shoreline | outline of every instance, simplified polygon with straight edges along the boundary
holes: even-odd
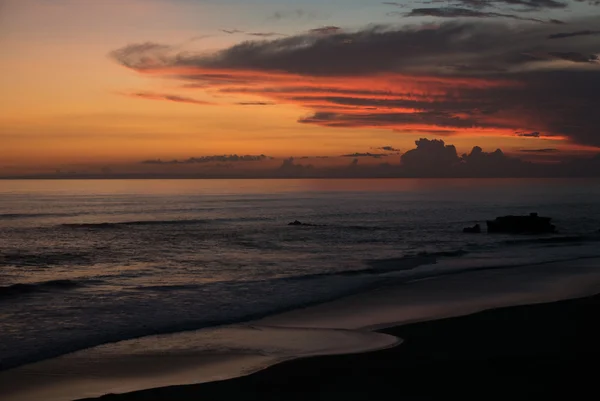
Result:
[[[259,399],[263,400],[328,399],[362,400],[369,399],[434,399],[454,397],[473,399],[537,399],[567,394],[571,397],[596,391],[592,368],[600,355],[600,327],[594,324],[600,305],[600,294],[589,297],[539,304],[505,307],[462,316],[392,327],[378,332],[403,338],[404,343],[393,348],[365,353],[303,358],[283,362],[247,376],[222,381],[193,385],[165,387],[118,395],[108,395],[84,401],[128,401],[220,399]]]
[[[353,355],[357,352],[377,353],[399,341],[405,341],[404,328],[455,319],[492,310],[553,302],[594,295],[600,290],[599,259],[585,259],[566,265],[560,262],[507,270],[489,269],[442,276],[433,279],[419,280],[390,285],[330,301],[237,325],[148,337],[96,347],[0,373],[0,386],[7,401],[70,401],[114,393],[127,395],[147,391],[154,392],[166,387],[206,385],[216,381],[259,375],[278,366],[313,359],[325,355]],[[207,340],[214,348],[206,349]]]

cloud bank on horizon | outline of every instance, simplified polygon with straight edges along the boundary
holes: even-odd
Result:
[[[401,2],[382,2],[398,19],[398,23],[369,25],[361,29],[347,29],[331,25],[284,37],[244,41],[227,48],[207,53],[184,52],[173,46],[151,42],[130,44],[111,52],[110,57],[124,66],[143,75],[174,78],[187,88],[193,88],[215,96],[228,95],[270,104],[295,104],[310,112],[298,118],[298,123],[325,127],[382,129],[428,135],[515,136],[563,140],[580,145],[600,147],[600,114],[596,110],[600,100],[600,34],[600,16],[558,20],[554,12],[568,10],[571,3],[554,0],[455,0],[442,7],[434,0],[413,8]],[[407,17],[428,17],[421,22],[406,24]]]
[[[330,156],[312,156],[277,158],[264,155],[220,155],[202,156],[168,160],[156,159],[140,161],[136,170],[103,169],[99,171],[71,171],[67,173],[61,171],[48,175],[32,176],[32,178],[68,177],[73,178],[275,178],[491,178],[600,177],[600,154],[590,157],[575,157],[567,158],[560,162],[537,162],[523,159],[517,156],[504,153],[501,149],[489,152],[478,146],[474,146],[469,152],[460,154],[455,146],[442,140],[422,138],[414,142],[415,147],[403,153],[374,153],[368,152],[343,155],[336,157],[347,161],[332,165],[327,162]],[[541,148],[539,149],[521,149],[520,152],[543,158],[549,154],[560,153],[556,148]],[[373,148],[388,151],[397,151],[392,145]]]

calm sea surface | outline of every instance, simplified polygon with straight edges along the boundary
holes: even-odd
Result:
[[[236,322],[346,295],[396,280],[408,280],[482,268],[515,268],[529,264],[600,256],[600,180],[436,180],[390,179],[386,180],[224,180],[0,181],[0,370],[108,342],[159,333],[166,333]],[[517,236],[462,233],[461,228],[506,214],[527,214],[533,212],[552,217],[560,232],[549,236]],[[318,226],[287,226],[295,219]]]

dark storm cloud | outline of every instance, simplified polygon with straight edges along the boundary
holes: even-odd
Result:
[[[563,34],[555,24],[504,24],[488,21],[453,22],[402,28],[392,26],[372,26],[356,32],[339,32],[327,35],[304,34],[268,41],[248,41],[211,54],[178,53],[171,47],[153,43],[125,46],[110,55],[125,66],[142,72],[156,70],[163,74],[179,78],[192,87],[208,88],[229,93],[259,95],[276,102],[283,101],[299,104],[312,111],[310,115],[299,119],[301,123],[335,127],[363,127],[444,134],[451,134],[480,129],[500,129],[531,137],[535,133],[564,138],[580,144],[600,146],[600,114],[596,109],[600,101],[600,65],[597,60],[598,44],[590,40],[547,40],[548,36]],[[600,17],[573,21],[583,32],[600,25]]]
[[[560,39],[574,37],[580,36],[584,36],[599,35],[600,31],[584,30],[582,31],[568,32],[564,32],[553,34],[548,35],[547,39]]]
[[[401,149],[397,149],[392,146],[382,146],[384,147],[375,148],[377,149],[392,152],[399,152],[400,150]]]
[[[140,162],[143,164],[153,164],[157,165],[192,164],[217,163],[249,162],[253,162],[262,161],[267,159],[270,157],[263,155],[241,155],[233,154],[231,155],[222,155],[208,156],[194,157],[183,160],[178,160],[164,161],[160,159],[152,160],[147,160]]]
[[[268,41],[244,42],[212,54],[168,54],[172,49],[167,46],[151,43],[127,46],[111,53],[112,57],[128,67],[139,69],[160,66],[213,68],[211,69],[274,71],[311,75],[325,75],[368,74],[405,71],[415,69],[430,71],[440,69],[439,65],[459,65],[470,66],[474,69],[480,68],[486,73],[485,67],[508,68],[518,64],[524,64],[532,60],[520,54],[536,51],[569,51],[592,54],[598,50],[594,45],[587,42],[570,44],[571,49],[557,49],[549,42],[540,39],[539,34],[546,36],[555,32],[553,26],[524,26],[517,29],[505,24],[477,22],[453,22],[444,23],[434,27],[420,26],[401,29],[391,26],[373,26],[357,32],[340,32],[328,35],[300,35]],[[594,18],[587,23],[600,23],[600,18]],[[431,61],[432,57],[437,61],[434,65]]]

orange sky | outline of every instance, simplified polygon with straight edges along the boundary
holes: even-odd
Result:
[[[428,124],[355,124],[351,127],[313,120],[314,112],[335,112],[341,107],[324,99],[330,90],[376,90],[393,92],[372,97],[388,101],[409,96],[427,98],[450,95],[456,88],[520,85],[510,80],[488,80],[482,77],[448,80],[395,74],[382,74],[358,77],[319,78],[287,73],[189,69],[185,71],[162,66],[147,69],[125,68],[108,55],[115,50],[132,43],[156,42],[170,44],[179,52],[213,52],[249,39],[220,31],[240,27],[248,31],[275,31],[290,35],[318,26],[333,24],[356,27],[387,18],[382,8],[354,6],[343,12],[328,8],[315,12],[319,17],[282,22],[267,18],[276,5],[283,10],[296,9],[298,2],[264,2],[249,10],[235,9],[235,2],[145,1],[5,0],[0,5],[0,49],[4,55],[0,67],[0,167],[12,174],[55,170],[72,166],[123,166],[149,159],[180,159],[208,155],[233,154],[264,154],[278,158],[308,156],[336,156],[358,152],[373,152],[376,147],[389,146],[405,151],[414,147],[414,141],[420,137],[443,138],[464,153],[476,144],[489,151],[499,147],[507,152],[530,148],[553,148],[574,152],[596,148],[573,144],[556,132],[551,139],[515,136],[515,128],[452,128]],[[172,77],[178,75],[229,73],[235,81],[219,79],[201,88],[194,87],[193,81]],[[420,111],[401,107],[373,110],[345,105],[343,112],[358,116],[375,113],[411,113]],[[318,89],[318,93],[301,93],[306,87]],[[452,131],[453,136],[444,135],[444,130]],[[516,118],[496,115],[492,118]],[[308,2],[318,8],[319,2]]]

